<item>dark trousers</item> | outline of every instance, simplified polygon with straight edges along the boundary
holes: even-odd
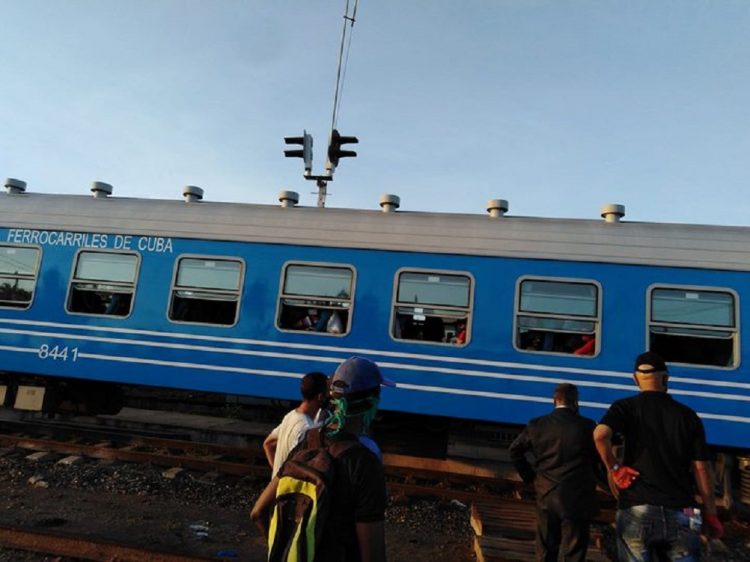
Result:
[[[583,520],[563,519],[552,511],[544,508],[537,508],[537,515],[536,556],[538,562],[557,562],[561,560],[565,562],[585,562],[589,540],[589,521]]]

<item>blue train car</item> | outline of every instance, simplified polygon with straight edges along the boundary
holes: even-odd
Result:
[[[632,360],[646,348],[660,352],[670,364],[670,393],[700,413],[712,444],[745,448],[750,440],[750,378],[743,367],[748,347],[740,322],[750,314],[750,228],[641,223],[616,220],[618,208],[605,220],[566,220],[483,215],[392,212],[41,194],[19,192],[11,187],[0,198],[0,396],[7,407],[41,408],[47,399],[33,400],[61,383],[78,388],[112,388],[101,384],[146,385],[273,398],[296,399],[300,374],[313,369],[329,372],[343,359],[355,354],[374,359],[399,386],[383,393],[383,410],[520,424],[549,410],[553,387],[564,380],[580,386],[583,413],[597,419],[613,400],[633,393]],[[93,396],[105,402],[113,395],[107,390]]]

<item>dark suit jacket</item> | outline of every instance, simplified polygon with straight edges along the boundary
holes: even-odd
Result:
[[[599,459],[593,440],[593,432],[596,424],[593,420],[579,415],[569,408],[557,408],[548,415],[532,419],[510,447],[510,455],[521,477],[528,483],[534,481],[538,506],[554,512],[561,518],[590,520],[599,512],[595,491],[596,487],[596,469]],[[526,452],[532,452],[535,461],[533,468],[526,457]]]

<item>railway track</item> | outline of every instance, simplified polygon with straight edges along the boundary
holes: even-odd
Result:
[[[35,452],[45,452],[96,459],[150,464],[167,468],[212,472],[237,476],[270,477],[270,471],[261,448],[236,447],[191,441],[174,438],[157,437],[86,426],[40,422],[0,422],[0,446],[17,448]],[[456,499],[468,503],[486,499],[488,494],[502,493],[517,488],[520,483],[510,478],[512,471],[509,467],[492,467],[485,464],[462,461],[436,459],[389,453],[383,457],[391,494],[409,496],[429,496]]]
[[[532,560],[535,512],[533,501],[518,499],[521,485],[508,465],[451,459],[434,459],[387,452],[384,457],[389,493],[394,496],[443,498],[458,501],[471,506],[471,524],[475,531],[474,548],[478,560],[486,562],[504,560]],[[236,447],[181,439],[181,432],[158,432],[123,430],[78,424],[52,423],[41,421],[9,422],[0,422],[0,447],[87,458],[149,464],[171,470],[173,475],[182,470],[266,479],[271,474],[261,447]],[[113,545],[114,550],[120,548],[127,554],[97,558],[99,552],[111,552],[102,546],[88,544],[87,538],[53,534],[33,540],[24,536],[25,530],[19,528],[0,531],[0,542],[8,547],[23,548],[41,544],[50,549],[43,551],[60,556],[73,556],[86,560],[171,560],[172,553],[157,553],[151,558],[144,558],[137,547],[133,547],[133,558],[127,551],[128,545]],[[593,532],[591,562],[605,562],[607,559],[602,532]],[[598,521],[603,527],[614,521],[613,505],[606,505]],[[179,560],[203,560],[211,558],[183,558]],[[29,538],[40,530],[30,530]]]
[[[8,525],[0,525],[0,544],[5,548],[68,557],[75,559],[108,562],[114,561],[119,562],[203,562],[221,559],[217,557],[196,556],[185,552],[168,552],[161,550],[156,550],[108,541],[99,540],[84,536],[73,536],[69,534]]]

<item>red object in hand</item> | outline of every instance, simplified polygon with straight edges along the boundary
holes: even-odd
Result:
[[[640,473],[636,470],[630,467],[624,466],[616,466],[612,472],[613,480],[618,489],[625,489],[629,488]]]
[[[713,514],[706,514],[704,520],[705,533],[708,537],[712,539],[720,539],[724,533],[724,529],[722,524],[717,515]]]

